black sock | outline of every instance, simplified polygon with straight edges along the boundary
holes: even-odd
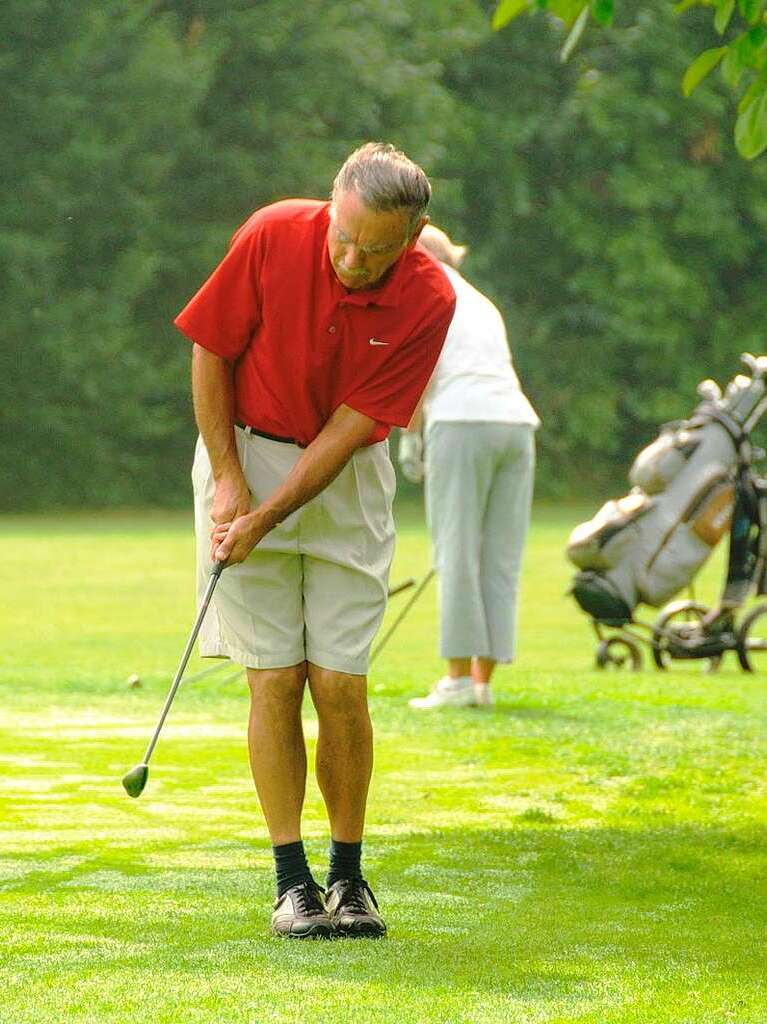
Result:
[[[330,851],[330,865],[327,880],[327,886],[329,887],[340,879],[346,879],[361,878],[361,842],[353,843],[340,842],[331,838]]]
[[[273,847],[277,882],[277,897],[281,896],[290,888],[312,878],[306,859],[303,842],[299,841]]]

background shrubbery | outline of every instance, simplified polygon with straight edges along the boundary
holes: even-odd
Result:
[[[509,321],[517,366],[545,424],[540,436],[539,495],[605,492],[619,484],[631,455],[666,420],[688,412],[701,376],[731,377],[742,349],[765,351],[766,294],[767,160],[740,161],[731,142],[732,97],[712,80],[685,101],[679,86],[684,69],[708,42],[708,16],[702,11],[671,23],[664,0],[639,5],[621,29],[586,36],[570,64],[557,63],[555,31],[534,18],[498,35],[490,32],[488,5],[468,0],[360,0],[354,3],[186,0],[159,2],[8,0],[0,9],[3,103],[0,107],[0,291],[3,313],[0,385],[0,507],[7,510],[68,505],[185,504],[194,432],[189,398],[187,345],[169,323],[220,257],[234,228],[257,206],[286,195],[324,196],[338,164],[354,146],[371,137],[393,141],[426,166],[435,184],[433,219],[473,249],[465,271],[499,303]]]

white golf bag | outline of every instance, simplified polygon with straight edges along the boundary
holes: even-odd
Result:
[[[742,358],[752,376],[736,375],[723,394],[712,380],[702,382],[697,391],[704,399],[688,420],[664,425],[658,438],[638,454],[628,476],[633,489],[624,497],[607,502],[593,519],[574,528],[567,547],[568,558],[581,570],[574,579],[572,592],[580,607],[597,621],[618,626],[629,622],[638,603],[660,607],[691,582],[730,526],[736,495],[736,470],[741,447],[749,442],[749,434],[767,407],[764,376],[767,372],[767,357],[755,357],[745,354]]]

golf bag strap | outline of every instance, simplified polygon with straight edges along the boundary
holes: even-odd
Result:
[[[756,568],[760,528],[758,504],[749,472],[746,467],[741,466],[736,479],[735,504],[732,515],[727,575],[722,600],[738,606],[745,600],[753,582]]]

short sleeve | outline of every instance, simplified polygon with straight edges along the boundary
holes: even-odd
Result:
[[[234,237],[226,256],[174,321],[179,330],[192,341],[227,360],[235,361],[247,346],[261,318],[260,285],[260,269],[263,263],[265,243],[261,226],[246,224]]]
[[[345,404],[379,422],[392,426],[407,427],[431,376],[440,354],[454,312],[455,302],[454,296],[452,301],[444,304],[441,311],[431,318],[428,326],[417,332],[404,343],[396,348],[383,366],[379,366],[375,375],[360,385],[345,400]]]

